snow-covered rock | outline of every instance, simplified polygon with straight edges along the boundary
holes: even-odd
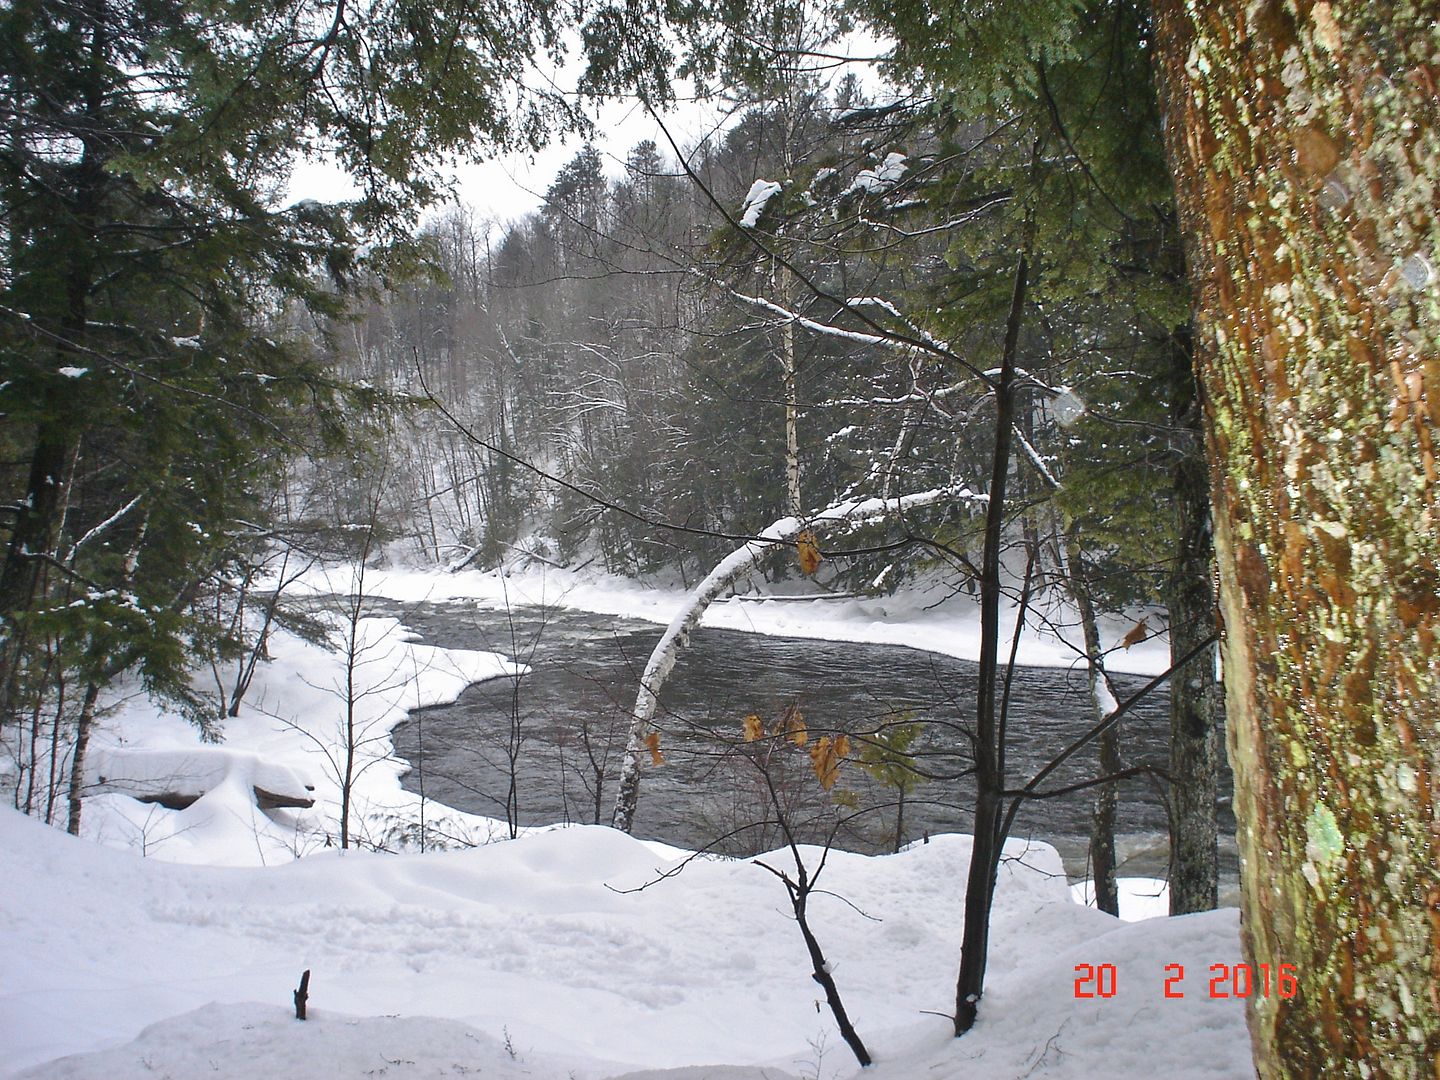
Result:
[[[98,748],[88,762],[92,794],[122,793],[143,802],[157,803],[171,809],[184,809],[228,781],[252,790],[260,809],[307,808],[314,804],[314,783],[299,770],[253,753],[221,747],[196,747],[179,750],[138,750],[122,748]]]

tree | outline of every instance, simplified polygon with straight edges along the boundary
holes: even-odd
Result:
[[[1329,2],[1193,5],[1157,0],[1154,25],[1169,152],[1197,295],[1197,349],[1211,459],[1225,636],[1227,706],[1241,850],[1244,946],[1251,964],[1294,963],[1301,983],[1295,998],[1254,997],[1247,1004],[1256,1059],[1262,1077],[1429,1076],[1440,1059],[1440,933],[1440,842],[1432,787],[1439,748],[1440,491],[1434,452],[1440,433],[1440,262],[1436,30],[1434,4]]]
[[[1142,461],[1151,476],[1170,454],[1166,471],[1191,481],[1173,486],[1178,505],[1168,594],[1186,622],[1171,638],[1172,659],[1199,664],[1208,621],[1199,602],[1209,582],[1202,543],[1205,498],[1192,469],[1176,470],[1174,458],[1198,456],[1199,446],[1180,422],[1193,415],[1194,388],[1188,372],[1185,283],[1151,70],[1153,53],[1147,9],[1131,0],[973,5],[925,0],[891,0],[859,6],[862,16],[896,39],[893,68],[948,103],[960,133],[986,119],[1013,143],[1010,154],[983,156],[962,180],[989,182],[990,197],[1014,204],[1004,215],[986,215],[982,229],[960,230],[951,259],[999,298],[1001,239],[1015,236],[1023,220],[1032,231],[1034,301],[1048,346],[1079,370],[1114,356],[1158,387],[1153,399],[1168,405],[1173,418],[1160,446],[1142,450]],[[1174,814],[1176,869],[1187,897],[1214,895],[1214,755],[1196,751],[1213,744],[1213,717],[1201,681],[1181,670],[1170,687],[1177,700],[1175,729],[1190,740],[1174,755],[1176,804],[1190,811]],[[1106,555],[1112,563],[1128,542],[1096,541],[1091,523],[1115,515],[1133,488],[1116,499],[1117,439],[1101,437],[1085,449],[1112,447],[1094,485],[1069,475],[1059,496],[1067,518],[1078,502],[1101,497],[1085,527],[1087,556]],[[1164,428],[1155,417],[1110,415],[1109,422],[1159,434]],[[959,1001],[957,1032],[969,1027],[978,987],[973,979]],[[983,975],[983,956],[969,961],[962,955],[962,970]],[[1153,527],[1156,484],[1143,493]],[[1138,471],[1129,468],[1119,488],[1132,484]],[[1100,730],[1108,743],[1114,725],[1106,722]],[[1092,597],[1101,581],[1082,582]],[[1128,337],[1132,344],[1119,351],[1114,343]],[[1022,442],[1023,458],[1038,463]],[[1181,573],[1199,577],[1193,588]]]
[[[687,597],[652,650],[639,681],[611,825],[626,832],[632,831],[639,796],[643,755],[648,751],[655,760],[659,755],[658,734],[651,729],[663,687],[689,637],[713,601],[741,575],[779,546],[797,545],[803,528],[815,531],[840,530],[935,503],[945,499],[984,501],[988,498],[959,488],[934,490],[886,499],[854,499],[834,504],[802,520],[792,517],[779,519],[718,563]]]
[[[888,720],[876,730],[860,740],[856,763],[881,785],[895,792],[896,817],[891,850],[898,854],[905,842],[904,813],[908,795],[926,779],[917,769],[915,742],[924,730],[924,723],[907,721],[903,716]]]

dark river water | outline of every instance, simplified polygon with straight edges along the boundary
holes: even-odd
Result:
[[[807,840],[834,833],[837,846],[864,851],[890,850],[899,831],[906,842],[943,831],[969,831],[972,794],[968,740],[977,673],[975,664],[907,647],[774,637],[723,630],[696,632],[663,689],[658,726],[663,764],[645,768],[634,833],[689,848],[705,847],[739,856],[779,845],[776,805]],[[398,753],[413,765],[405,786],[456,808],[505,819],[508,807],[520,824],[608,821],[637,680],[663,628],[614,616],[523,607],[495,610],[467,603],[395,605],[389,609],[430,644],[497,651],[530,666],[530,674],[473,685],[454,704],[417,711],[394,733]],[[1011,786],[1019,787],[1058,751],[1084,732],[1093,718],[1083,669],[1017,668],[1010,694],[1005,762]],[[910,748],[916,768],[930,777],[909,790],[899,822],[896,792],[852,761],[842,766],[828,795],[815,777],[808,752],[786,743],[743,741],[744,717],[754,713],[770,728],[789,710],[800,710],[812,743],[823,733],[847,732],[856,737],[914,722],[922,725]],[[1118,786],[1121,874],[1165,876],[1166,816],[1159,782],[1141,778]],[[1026,802],[1011,834],[1042,839],[1059,848],[1072,875],[1083,875],[1093,793]],[[1166,766],[1169,697],[1162,687],[1138,705],[1122,723],[1124,764]],[[1091,746],[1047,780],[1046,789],[1093,777],[1098,762]],[[1228,770],[1222,780],[1221,837],[1233,837]],[[1233,841],[1222,839],[1222,874],[1233,879],[1236,869]],[[1118,675],[1117,695],[1122,701],[1148,680]]]

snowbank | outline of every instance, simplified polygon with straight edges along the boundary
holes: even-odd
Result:
[[[801,591],[725,600],[710,605],[700,625],[772,635],[909,646],[973,661],[979,654],[978,600],[942,587],[915,588],[883,598],[830,597],[804,582],[789,587]],[[448,572],[433,568],[367,569],[366,587],[372,594],[403,602],[471,600],[488,607],[530,604],[624,616],[667,625],[686,601],[687,591],[677,587],[653,587],[624,578],[587,571],[559,570],[534,563],[525,570]],[[1168,638],[1161,633],[1127,649],[1115,648],[1135,623],[1102,622],[1102,641],[1110,652],[1105,663],[1111,671],[1147,675],[1160,674],[1169,667]],[[1019,663],[1029,666],[1069,668],[1084,664],[1077,648],[1044,626],[1037,626],[1032,612],[1021,641]],[[344,591],[350,578],[349,568],[316,569],[296,585],[317,593]],[[1045,613],[1047,627],[1068,627],[1067,635],[1073,643],[1082,641],[1075,613],[1058,607]],[[1014,607],[1002,607],[1002,629],[1007,646],[1017,613]]]
[[[466,1075],[603,1079],[643,1070],[691,1068],[677,1077],[721,1077],[852,1077],[857,1069],[817,1002],[803,947],[775,879],[747,861],[703,860],[642,891],[633,892],[676,864],[665,852],[609,829],[577,826],[465,851],[421,855],[323,854],[270,869],[178,865],[102,849],[5,810],[0,825],[8,872],[0,880],[0,945],[6,958],[0,993],[0,1074],[45,1078],[169,1076],[427,1078]],[[951,1007],[970,839],[945,835],[885,858],[833,852],[811,913],[856,1024],[875,1052],[879,1080],[975,1077],[1238,1078],[1250,1069],[1241,1003],[1204,993],[1207,965],[1239,960],[1236,912],[1125,924],[1072,902],[1052,848],[1012,845],[998,885],[989,986],[979,1026],[961,1041],[947,1038],[948,1022],[925,1013]],[[1114,964],[1115,997],[1076,1000],[1075,964]],[[290,992],[309,968],[311,1022],[289,1020]],[[1179,963],[1189,975],[1181,1001],[1163,997],[1165,966]]]
[[[197,747],[185,750],[135,750],[113,747],[100,749],[86,762],[91,791],[120,793],[142,802],[157,802],[169,808],[183,809],[227,782],[253,791],[259,805],[306,807],[313,805],[315,786],[301,770],[242,751],[219,747]]]
[[[239,716],[223,720],[223,746],[202,746],[193,724],[136,692],[108,702],[92,742],[90,777],[96,784],[86,797],[81,829],[87,838],[170,861],[231,865],[257,865],[283,862],[338,843],[347,697],[353,697],[354,749],[351,834],[369,845],[396,846],[418,818],[418,797],[400,786],[406,764],[394,757],[390,731],[415,708],[451,702],[469,685],[490,678],[519,675],[526,669],[495,653],[433,647],[412,641],[397,620],[386,617],[360,620],[351,692],[346,691],[345,655],[273,629],[269,648],[275,659],[260,666]],[[430,826],[449,836],[488,840],[494,829],[493,821],[430,804],[427,810]],[[139,800],[164,794],[193,796],[178,810]],[[311,800],[314,807],[287,807],[283,804]]]

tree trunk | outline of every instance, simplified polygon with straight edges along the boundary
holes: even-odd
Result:
[[[71,766],[67,831],[72,835],[79,836],[80,832],[86,759],[100,687],[99,683],[92,681],[87,686],[77,724],[76,737]]]
[[[1176,671],[1170,683],[1170,858],[1169,909],[1172,916],[1214,909],[1218,902],[1218,837],[1217,808],[1220,724],[1223,712],[1213,649]],[[1192,430],[1196,445],[1179,460],[1174,472],[1178,523],[1175,561],[1166,589],[1172,664],[1214,632],[1216,609],[1212,577],[1213,550],[1209,506],[1210,493],[1205,464],[1200,455],[1200,410],[1192,394],[1192,404],[1179,419],[1180,427]],[[1177,374],[1188,384],[1193,384],[1190,362],[1193,349],[1185,348],[1177,359],[1185,368]]]
[[[1205,396],[1225,640],[1227,726],[1241,854],[1244,951],[1250,964],[1293,965],[1300,984],[1295,997],[1252,995],[1247,1002],[1257,1068],[1266,1077],[1433,1077],[1440,1054],[1440,843],[1433,795],[1439,751],[1440,492],[1433,449],[1440,434],[1440,327],[1436,266],[1440,264],[1436,40],[1434,3],[1341,1],[1198,4],[1156,0],[1156,43],[1167,143],[1197,296],[1197,365]]]
[[[999,857],[1003,844],[1002,833],[1004,777],[997,728],[999,649],[999,610],[1001,598],[1000,556],[1003,537],[1005,494],[1014,421],[1015,356],[1028,278],[1028,263],[1022,254],[1017,264],[996,396],[995,443],[981,569],[981,634],[974,747],[976,787],[973,846],[968,874],[954,1027],[957,1037],[972,1028],[977,1018],[988,954],[988,932]]]
[[[1086,655],[1088,688],[1096,723],[1102,723],[1116,707],[1103,666],[1103,648],[1089,590],[1083,575],[1080,547],[1074,535],[1067,531],[1063,538],[1069,592],[1079,612]],[[1092,815],[1089,855],[1096,909],[1119,916],[1119,902],[1115,832],[1118,797],[1113,783],[1098,786]],[[1123,767],[1120,752],[1120,723],[1109,725],[1099,739],[1098,776],[1119,774]]]
[[[53,554],[59,532],[64,495],[73,459],[67,440],[55,424],[41,424],[31,459],[24,506],[14,525],[0,570],[0,723],[10,712],[23,666],[22,656],[27,636],[19,621],[33,606],[39,591],[44,557]]]
[[[798,401],[796,381],[796,365],[793,321],[786,321],[781,328],[781,360],[785,406],[786,468],[786,513],[797,518],[802,514],[798,441]],[[790,271],[783,269],[778,270],[781,280],[781,302],[788,309],[793,306]]]

